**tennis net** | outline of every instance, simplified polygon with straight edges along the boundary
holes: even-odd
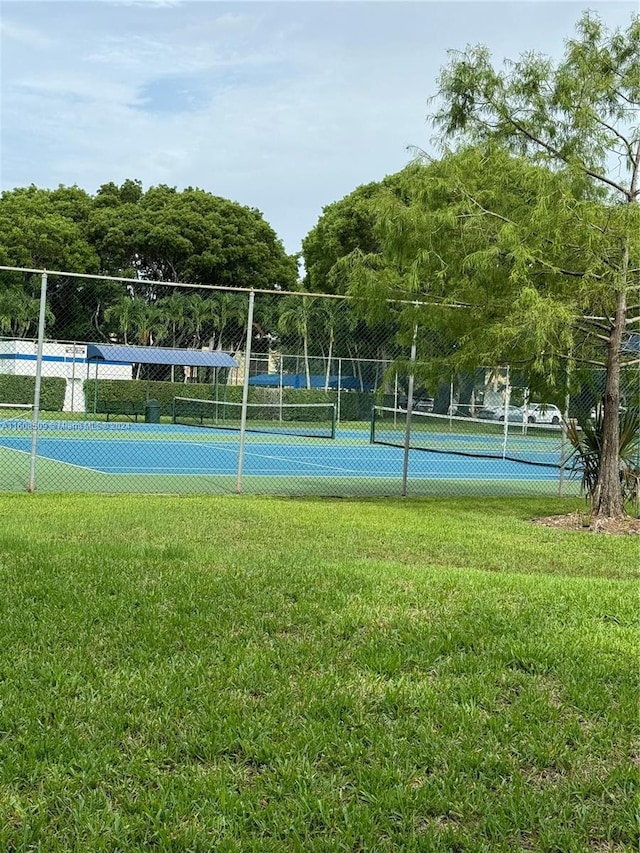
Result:
[[[10,403],[4,402],[0,404],[0,431],[10,431],[20,427],[24,428],[26,422],[32,423],[34,404]]]
[[[467,456],[503,459],[548,467],[562,467],[568,453],[563,437],[563,431],[561,426],[492,421],[468,417],[444,415],[414,411],[411,415],[409,434],[409,447],[413,449]],[[371,443],[404,447],[408,415],[406,410],[375,406],[373,410],[371,428]]]
[[[335,438],[336,422],[336,406],[332,403],[293,404],[289,403],[276,404],[248,403],[246,414],[246,431],[318,438]],[[241,429],[242,404],[238,402],[207,400],[193,398],[175,397],[173,403],[173,420],[175,424],[233,430]]]

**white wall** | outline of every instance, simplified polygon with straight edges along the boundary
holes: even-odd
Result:
[[[65,378],[67,383],[63,411],[84,412],[84,397],[82,384],[85,379],[96,377],[96,363],[87,364],[86,345],[82,344],[45,342],[43,346],[42,376]],[[35,376],[37,360],[37,343],[29,340],[0,340],[0,374]],[[97,379],[132,379],[132,366],[128,364],[112,364],[97,362]]]

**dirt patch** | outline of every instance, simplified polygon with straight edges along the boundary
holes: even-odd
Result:
[[[599,519],[591,520],[589,516],[583,513],[576,512],[566,515],[545,517],[532,519],[533,523],[565,530],[577,530],[587,533],[602,533],[612,535],[640,535],[640,519],[628,517],[617,519]]]

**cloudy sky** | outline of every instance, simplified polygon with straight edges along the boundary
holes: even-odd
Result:
[[[170,0],[78,1],[2,0],[0,7],[0,183],[2,190],[33,184],[42,187],[77,184],[92,193],[104,182],[140,178],[145,188],[162,182],[180,188],[195,186],[261,210],[290,253],[299,251],[301,238],[314,226],[324,207],[362,184],[399,170],[409,161],[411,146],[430,150],[432,133],[427,122],[428,98],[435,93],[438,70],[447,62],[447,52],[480,42],[489,46],[498,61],[532,49],[557,57],[583,9],[595,9],[611,27],[626,26],[640,1],[571,2],[523,0],[519,2],[400,2],[266,2],[174,2]]]

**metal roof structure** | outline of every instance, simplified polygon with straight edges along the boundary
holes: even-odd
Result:
[[[195,367],[214,367],[237,368],[238,364],[232,356],[225,352],[189,349],[146,346],[134,346],[114,344],[87,344],[87,361],[94,362],[102,361],[114,364],[142,364],[173,365]]]
[[[306,374],[302,373],[291,374],[287,373],[267,373],[253,376],[249,378],[248,385],[267,387],[286,387],[298,389],[304,389],[308,387],[314,389],[322,389],[327,388],[333,390],[373,390],[373,383],[361,382],[356,377],[330,375],[328,381],[324,374],[310,374],[308,386]]]

